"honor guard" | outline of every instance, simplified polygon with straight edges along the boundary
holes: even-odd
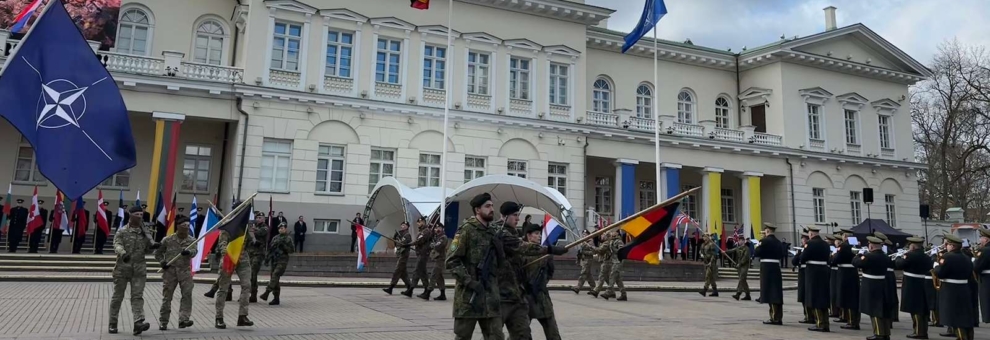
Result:
[[[974,271],[979,278],[979,300],[981,308],[983,323],[990,323],[990,247],[990,230],[979,228],[980,236],[979,240],[981,248],[974,253],[975,257],[974,267]]]
[[[798,277],[798,281],[796,295],[796,301],[802,305],[803,314],[804,318],[798,323],[805,324],[815,324],[814,313],[810,312],[805,301],[805,292],[807,288],[806,279],[806,264],[801,264],[801,257],[809,239],[806,228],[803,227],[801,237],[801,246],[791,261],[792,267],[797,269]]]
[[[895,269],[903,270],[900,311],[908,313],[912,316],[912,333],[906,336],[912,339],[928,339],[928,315],[930,308],[926,294],[926,284],[931,286],[931,274],[932,262],[922,248],[923,238],[915,237],[910,237],[906,239],[909,244],[909,251],[895,260]]]
[[[899,298],[897,292],[897,281],[894,266],[894,262],[890,260],[889,266],[885,275],[885,281],[887,285],[887,294],[889,295],[887,299],[888,307],[891,311],[891,322],[899,322],[899,316],[898,308],[899,304]],[[889,255],[893,250],[894,245],[885,234],[879,232],[874,232],[874,236],[882,240],[887,249],[885,253]]]
[[[704,237],[704,243],[701,250],[701,255],[705,268],[704,285],[699,294],[706,296],[709,285],[712,287],[712,292],[710,296],[714,297],[718,297],[717,279],[718,269],[716,246],[712,239],[712,235],[706,234]]]
[[[973,264],[970,259],[960,252],[963,241],[959,237],[951,234],[947,234],[943,236],[946,243],[947,252],[934,264],[933,277],[937,277],[939,281],[938,303],[941,323],[950,328],[953,332],[944,335],[954,336],[960,340],[972,340],[974,335],[973,327],[975,327],[973,315],[977,312],[969,301],[976,298],[968,287],[969,280],[974,275]]]
[[[455,340],[471,339],[476,324],[480,325],[482,335],[485,340],[504,340],[501,320],[499,287],[496,276],[496,270],[500,261],[504,261],[505,255],[501,245],[496,238],[494,229],[489,225],[494,219],[494,210],[490,194],[484,193],[471,199],[470,203],[473,213],[458,229],[448,248],[446,264],[455,280],[453,306],[454,328]]]
[[[131,207],[130,212],[131,216],[127,227],[119,229],[115,234],[113,245],[116,256],[116,261],[113,271],[113,291],[110,306],[109,334],[117,334],[118,316],[126,288],[130,284],[130,303],[134,320],[133,336],[139,335],[150,328],[150,324],[145,322],[143,294],[147,277],[147,269],[145,257],[151,250],[156,249],[161,245],[152,242],[150,234],[150,228],[141,221],[142,215],[139,208]]]
[[[538,320],[542,327],[547,340],[560,340],[561,336],[555,318],[553,304],[547,288],[548,281],[553,278],[554,270],[553,256],[541,260],[538,264],[531,265],[525,268],[525,281],[530,317]],[[526,241],[533,245],[540,245],[542,227],[537,224],[528,224],[525,229]],[[534,256],[524,258],[524,262],[528,263],[540,257]]]
[[[431,249],[430,257],[434,263],[430,279],[432,287],[428,288],[424,294],[427,300],[434,289],[438,289],[441,293],[433,300],[442,301],[446,300],[444,274],[444,262],[446,258],[446,253],[448,240],[444,230],[444,224],[437,223],[433,229],[433,240],[431,243]]]
[[[587,281],[593,290],[596,283],[592,274],[592,270],[593,260],[595,255],[593,241],[590,239],[580,245],[579,248],[576,259],[577,263],[580,267],[580,272],[577,285],[571,288],[574,293],[578,294]],[[589,230],[584,230],[582,236],[586,236],[590,234]]]
[[[828,311],[829,305],[829,279],[831,272],[828,262],[830,254],[830,247],[826,241],[819,237],[819,228],[815,226],[808,226],[809,239],[802,252],[800,261],[801,265],[806,265],[805,274],[805,280],[804,302],[816,321],[815,326],[808,328],[809,331],[830,332]]]
[[[427,225],[425,218],[421,217],[416,221],[417,227],[417,236],[412,246],[415,250],[417,257],[411,285],[406,288],[408,289],[400,294],[411,297],[416,286],[421,281],[424,288],[424,292],[418,295],[418,297],[429,300],[428,292],[430,287],[427,266],[429,262],[429,255],[431,250],[430,243],[433,237],[431,228]]]
[[[192,245],[197,241],[189,233],[189,219],[181,215],[176,218],[175,225],[175,233],[162,239],[161,246],[154,253],[156,261],[160,263],[163,270],[163,298],[160,313],[160,330],[166,330],[169,322],[173,295],[176,287],[180,288],[180,302],[178,326],[180,329],[190,327],[194,323],[190,320],[194,283],[192,277],[191,267],[188,265],[197,252],[197,248]],[[168,262],[179,255],[182,257],[169,265]]]
[[[389,287],[382,290],[388,294],[392,295],[393,290],[400,279],[406,287],[411,287],[407,266],[409,255],[409,250],[412,243],[412,239],[409,233],[409,224],[404,221],[400,225],[400,229],[395,238],[395,252],[397,261]],[[411,290],[407,296],[411,298]],[[406,294],[405,290],[402,294]]]
[[[860,330],[860,323],[862,300],[859,272],[854,265],[853,261],[856,257],[852,250],[852,246],[850,242],[850,237],[854,237],[854,233],[849,229],[841,229],[842,237],[842,241],[839,245],[834,261],[838,269],[838,298],[839,306],[842,312],[839,322],[846,322],[847,324],[839,327],[843,329]]]
[[[763,322],[764,324],[775,325],[782,325],[783,307],[783,289],[781,267],[781,260],[783,259],[785,250],[780,242],[774,234],[776,227],[766,222],[763,230],[764,236],[755,250],[755,256],[760,258],[760,291],[761,295],[759,301],[769,305],[769,309],[770,319]]]
[[[742,300],[751,301],[750,293],[750,289],[748,285],[748,272],[751,262],[751,256],[749,248],[749,244],[740,242],[732,249],[725,251],[724,255],[730,258],[734,258],[735,264],[737,271],[738,281],[736,291],[732,297],[737,300],[740,300],[740,296],[745,294]]]
[[[273,294],[273,299],[268,305],[280,305],[280,277],[284,274],[289,261],[290,254],[294,252],[295,248],[293,240],[287,233],[288,228],[287,224],[283,223],[278,226],[278,235],[274,236],[271,241],[268,248],[268,254],[264,262],[265,265],[271,264],[271,273],[270,279],[265,291],[261,296],[261,299],[267,301],[269,294]]]
[[[887,290],[886,275],[890,260],[888,256],[882,251],[883,240],[872,236],[868,236],[869,248],[868,254],[864,250],[853,259],[853,265],[862,270],[862,281],[860,293],[860,308],[861,312],[871,316],[871,320],[874,336],[867,339],[884,340],[890,340],[890,321],[892,317],[887,300],[889,296]]]

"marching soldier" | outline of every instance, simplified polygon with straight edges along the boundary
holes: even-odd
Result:
[[[595,255],[593,241],[589,239],[580,245],[577,255],[577,264],[581,267],[577,285],[571,288],[577,295],[587,281],[593,290],[596,283],[592,274],[592,268],[594,256]],[[590,234],[589,230],[584,230],[582,236],[586,236]]]
[[[891,317],[890,321],[895,322],[899,321],[898,312],[899,301],[897,294],[897,281],[894,268],[894,262],[889,260],[889,266],[885,275],[885,281],[887,285],[887,294],[889,295],[886,301],[888,302],[888,307],[891,311],[890,313]],[[890,241],[886,235],[878,231],[874,232],[874,236],[882,240],[888,248],[888,251],[892,251],[894,244]]]
[[[725,252],[724,255],[730,258],[735,258],[735,263],[737,271],[738,281],[736,291],[732,297],[737,300],[740,300],[741,295],[745,294],[745,296],[741,299],[747,301],[751,300],[750,293],[750,289],[748,285],[748,270],[751,263],[751,257],[748,245],[745,243],[739,243],[736,247]]]
[[[447,246],[447,238],[445,234],[443,224],[438,223],[434,226],[433,235],[433,240],[430,245],[431,249],[430,256],[434,263],[430,279],[432,287],[428,288],[424,294],[428,300],[433,289],[439,289],[440,295],[433,300],[442,301],[446,300],[445,291],[444,271]]]
[[[776,227],[766,222],[763,230],[764,236],[755,250],[755,256],[760,258],[760,291],[761,295],[759,301],[762,303],[767,303],[770,307],[770,319],[763,322],[763,324],[774,325],[782,325],[783,307],[783,292],[782,275],[780,265],[784,251],[782,244],[774,234]]]
[[[842,235],[842,241],[838,248],[834,261],[838,269],[838,301],[842,316],[838,322],[844,321],[848,324],[839,327],[843,329],[859,330],[861,314],[860,308],[862,305],[861,297],[866,295],[861,294],[860,280],[859,273],[853,263],[856,254],[853,253],[849,238],[855,235],[850,229],[841,229]]]
[[[210,290],[204,294],[204,296],[211,299],[215,297],[215,293],[219,290],[220,277],[218,276],[216,280],[214,280]],[[228,285],[226,301],[232,301],[232,286]],[[217,258],[222,258],[223,254],[216,253],[220,256]]]
[[[601,263],[600,266],[599,277],[597,283],[593,289],[586,294],[596,297],[597,298],[600,292],[606,284],[609,284],[612,267],[611,255],[611,251],[607,244],[611,237],[613,232],[606,232],[602,237],[601,243],[596,247],[594,249],[594,255],[597,255]]]
[[[792,263],[793,268],[797,268],[798,276],[798,282],[796,294],[796,301],[803,306],[802,307],[804,318],[798,323],[805,324],[815,324],[814,313],[813,311],[809,311],[805,298],[807,287],[806,270],[807,264],[801,264],[801,258],[808,241],[807,228],[803,228],[801,236],[801,247],[792,259]]]
[[[621,276],[622,272],[622,260],[619,259],[618,254],[623,245],[622,238],[618,232],[612,230],[610,239],[602,245],[608,247],[608,261],[611,262],[608,281],[609,285],[602,297],[606,299],[616,297],[614,287],[618,286],[620,293],[616,301],[627,301],[627,296],[623,281]],[[601,286],[595,288],[599,292]]]
[[[713,241],[711,235],[706,234],[704,237],[704,244],[702,245],[701,252],[702,259],[705,267],[705,280],[703,288],[699,293],[703,296],[706,296],[708,288],[710,285],[713,291],[710,296],[714,297],[718,297],[717,279],[718,267],[718,262],[716,258],[716,246]]]
[[[251,291],[257,291],[252,289],[252,281],[250,280],[253,266],[248,249],[242,248],[234,269],[230,272],[220,269],[217,283],[219,288],[215,301],[216,318],[215,323],[215,328],[220,329],[225,329],[226,325],[223,318],[226,300],[231,288],[231,276],[236,273],[239,281],[240,289],[238,303],[238,317],[237,326],[252,326],[255,324],[248,319],[249,305],[249,297]],[[228,245],[237,236],[231,235],[222,229],[218,238],[217,254],[226,254]],[[243,236],[252,242],[260,242],[261,236],[258,236],[257,230],[259,230],[253,223],[249,221],[248,230],[250,234]],[[235,202],[234,206],[238,206],[240,202]],[[254,234],[250,233],[251,230],[256,230]]]
[[[501,245],[496,238],[495,229],[488,225],[494,220],[494,211],[490,193],[483,193],[472,198],[470,202],[474,215],[467,219],[459,228],[448,248],[446,263],[455,279],[455,286],[453,306],[454,328],[455,340],[471,339],[476,323],[480,325],[482,335],[485,340],[503,340],[505,335],[502,331],[499,287],[496,275],[496,268],[505,256]]]
[[[974,332],[973,314],[977,312],[970,303],[965,303],[975,298],[968,287],[969,280],[973,275],[973,264],[966,256],[961,253],[962,239],[952,234],[943,235],[947,251],[937,263],[932,271],[934,275],[938,277],[940,284],[938,298],[941,322],[952,330],[954,334],[943,334],[950,336],[954,335],[959,340],[973,340]]]
[[[924,286],[930,283],[932,262],[922,249],[923,238],[915,237],[908,237],[909,251],[895,260],[895,269],[903,270],[900,311],[908,313],[912,316],[913,332],[906,337],[913,339],[928,339],[928,313],[930,309]]]
[[[143,294],[147,277],[147,272],[145,256],[150,250],[158,248],[159,244],[153,243],[149,235],[150,227],[144,224],[141,219],[142,215],[139,209],[131,208],[130,212],[131,216],[127,227],[119,229],[116,234],[113,243],[115,253],[117,257],[113,272],[113,292],[110,304],[110,317],[108,330],[110,334],[116,334],[118,330],[118,317],[125,290],[129,283],[131,288],[130,301],[134,321],[133,335],[139,335],[150,328],[150,324],[145,322]]]
[[[268,251],[268,256],[265,260],[265,265],[271,264],[272,269],[270,279],[265,291],[261,296],[262,300],[267,301],[269,294],[273,294],[273,299],[268,305],[280,305],[280,279],[285,271],[289,261],[290,254],[294,253],[295,248],[293,240],[287,233],[287,224],[283,223],[278,226],[278,234],[271,240]]]
[[[829,260],[830,274],[830,311],[829,318],[838,318],[833,322],[847,322],[845,314],[839,304],[840,296],[839,292],[840,288],[839,267],[835,260],[838,254],[842,241],[841,234],[835,234],[831,235],[824,235],[831,246],[831,252]]]
[[[802,253],[800,263],[806,266],[805,273],[806,277],[804,297],[805,305],[812,313],[816,322],[815,326],[808,328],[809,331],[830,332],[828,315],[829,299],[829,278],[831,274],[828,262],[830,247],[819,235],[820,228],[813,226],[808,226],[809,238]]]
[[[194,324],[190,319],[192,304],[192,296],[194,285],[189,261],[197,252],[197,247],[190,247],[196,240],[189,235],[189,218],[179,215],[175,222],[176,226],[175,233],[162,239],[161,246],[154,253],[156,261],[160,263],[163,270],[163,299],[160,311],[160,330],[167,330],[168,322],[170,317],[172,300],[176,286],[180,288],[180,298],[179,321],[178,325],[180,329],[189,327]],[[170,265],[167,263],[177,256],[183,257]]]
[[[266,257],[267,243],[269,239],[269,230],[263,215],[258,215],[254,225],[249,227],[247,239],[248,241],[247,252],[250,256],[251,274],[251,289],[249,302],[253,303],[257,302],[258,289],[257,282],[257,278]]]
[[[853,265],[862,270],[862,281],[860,303],[860,310],[871,317],[874,334],[873,340],[890,340],[891,312],[888,300],[890,295],[887,291],[886,275],[890,260],[888,256],[882,251],[883,240],[872,236],[868,236],[869,252],[864,254],[863,251],[853,259]]]
[[[990,230],[979,228],[980,236],[980,240],[981,249],[975,252],[976,258],[974,265],[974,271],[980,279],[979,282],[979,298],[982,314],[982,323],[990,323],[990,249],[986,248],[990,245]]]
[[[412,280],[412,284],[401,294],[411,297],[413,292],[419,281],[422,281],[424,292],[416,296],[426,300],[429,300],[429,279],[427,269],[431,249],[430,244],[433,238],[432,231],[430,227],[426,224],[425,218],[421,217],[417,222],[417,237],[415,241],[412,245],[415,249],[417,256],[416,266]]]
[[[554,272],[553,256],[540,260],[540,263],[524,267],[530,318],[539,320],[547,340],[560,340],[561,336],[555,318],[553,304],[547,288],[548,281],[552,279]],[[526,241],[532,245],[540,246],[542,226],[536,224],[528,224],[525,231]],[[537,256],[524,257],[524,262],[527,263],[538,258]]]
[[[389,287],[382,290],[391,296],[394,288],[400,279],[406,287],[411,287],[409,279],[407,265],[409,254],[409,249],[412,243],[411,235],[408,232],[409,224],[403,220],[400,225],[400,229],[394,237],[395,247],[395,253],[397,257],[397,261]],[[411,292],[407,296],[411,296]]]

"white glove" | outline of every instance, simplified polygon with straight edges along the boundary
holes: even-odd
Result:
[[[860,249],[859,252],[859,254],[864,254],[866,253],[866,249]]]
[[[938,267],[939,265],[939,263],[937,262],[933,262],[933,269]]]

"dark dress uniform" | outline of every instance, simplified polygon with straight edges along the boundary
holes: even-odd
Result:
[[[797,280],[796,301],[802,305],[804,319],[798,323],[814,324],[813,313],[809,313],[807,306],[804,302],[805,300],[805,293],[806,285],[805,272],[807,265],[800,263],[801,257],[804,251],[800,251],[792,258],[791,263],[794,268],[797,268]]]
[[[847,321],[839,302],[840,297],[839,292],[840,283],[839,276],[839,267],[835,260],[838,255],[838,248],[836,251],[831,254],[829,258],[830,278],[829,282],[830,282],[829,290],[830,294],[830,317],[840,318],[835,322],[843,322]],[[832,240],[834,245],[835,236],[829,239]]]
[[[27,223],[28,215],[28,209],[22,206],[18,206],[11,209],[9,215],[9,226],[7,238],[8,238],[8,252],[12,253],[16,252],[23,238]],[[19,199],[17,204],[21,204],[23,200]]]
[[[52,221],[56,218],[60,218],[62,216],[58,212],[58,208],[56,207],[51,214],[48,219],[51,224],[52,222],[52,228],[49,232],[49,240],[48,253],[57,253],[63,236],[63,228],[69,228],[69,226],[61,225],[60,228],[54,228],[56,224]]]
[[[97,226],[94,231],[95,235],[94,254],[103,254],[103,250],[105,246],[108,236],[104,233],[102,229]],[[103,212],[108,222],[113,220],[110,210],[106,210]],[[108,225],[108,229],[112,232],[114,227]],[[98,209],[97,213],[100,213]]]
[[[770,324],[781,325],[783,313],[782,307],[783,301],[782,277],[780,263],[783,258],[784,250],[782,244],[773,234],[769,234],[761,240],[760,244],[755,248],[755,256],[760,258],[760,294],[761,292],[760,302],[769,304],[770,308],[770,319],[764,322],[764,324]],[[765,229],[772,231],[776,229],[771,225],[766,225]]]
[[[45,233],[46,228],[49,214],[48,210],[40,207],[44,202],[43,200],[39,200],[39,206],[40,216],[42,223],[41,227],[37,228],[34,232],[29,235],[29,253],[37,253],[40,246],[41,241]]]
[[[71,218],[73,227],[72,232],[73,241],[72,246],[72,254],[79,254],[85,241],[90,219],[90,212],[87,208],[81,212],[73,211]]]
[[[828,310],[829,304],[829,279],[831,272],[828,264],[828,260],[830,253],[830,248],[826,241],[816,235],[807,242],[801,255],[800,264],[806,265],[805,272],[805,276],[804,304],[813,312],[817,325],[808,329],[813,331],[828,332],[829,330]],[[808,228],[813,232],[817,231],[814,227]]]
[[[853,264],[854,257],[856,257],[852,250],[852,246],[847,242],[843,242],[837,251],[834,261],[838,269],[838,302],[842,319],[846,321],[847,325],[840,327],[844,329],[859,329],[860,325],[860,319],[861,293],[859,272]]]
[[[974,271],[980,279],[979,282],[979,299],[982,315],[982,323],[990,323],[990,252],[988,252],[987,245],[984,245],[983,249],[975,253],[976,257],[974,265]],[[990,230],[982,229],[979,230],[983,237],[990,237]]]
[[[938,290],[936,287],[937,281],[936,283],[933,276],[926,276],[926,284],[925,289],[930,311],[930,320],[929,326],[943,328],[939,315],[938,304]],[[939,256],[935,254],[928,254],[929,258],[933,263],[936,262]]]
[[[979,288],[980,284],[977,279],[979,274],[974,268],[974,272],[968,280],[968,286],[971,292],[972,299],[970,300],[974,311],[973,320],[974,327],[979,327],[980,319],[979,311],[980,313]],[[962,252],[975,266],[976,256],[970,247],[964,247]]]
[[[930,284],[930,271],[932,267],[932,262],[922,249],[915,249],[894,260],[896,270],[903,270],[900,311],[912,314],[913,336],[923,338],[928,336],[928,314],[930,309],[926,295],[925,285]],[[908,238],[908,242],[919,244],[925,241],[920,238]]]
[[[938,298],[941,323],[948,327],[953,328],[958,339],[965,340],[973,339],[974,315],[976,311],[969,301],[976,298],[968,287],[969,280],[973,275],[973,264],[969,258],[957,249],[947,252],[939,261],[938,266],[933,269],[933,273],[940,279],[940,285]],[[953,235],[944,235],[945,240],[955,243],[957,247],[961,245],[961,240]]]
[[[862,269],[862,285],[860,291],[860,311],[870,316],[874,333],[875,339],[880,340],[889,340],[891,312],[889,308],[886,278],[886,274],[890,259],[880,248],[863,255],[856,256],[853,260],[853,266]],[[867,238],[871,244],[879,244],[883,242],[871,236]]]

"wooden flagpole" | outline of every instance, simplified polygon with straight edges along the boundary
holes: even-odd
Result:
[[[248,206],[247,202],[252,202],[257,194],[256,192],[250,196],[234,209],[220,220],[216,225],[221,225],[227,222],[239,213]],[[201,233],[197,239],[184,249],[185,250],[189,249],[198,244],[199,240],[205,237],[207,233]],[[170,265],[181,256],[181,254],[174,257],[165,264]],[[161,267],[157,272],[160,273],[165,269]]]

